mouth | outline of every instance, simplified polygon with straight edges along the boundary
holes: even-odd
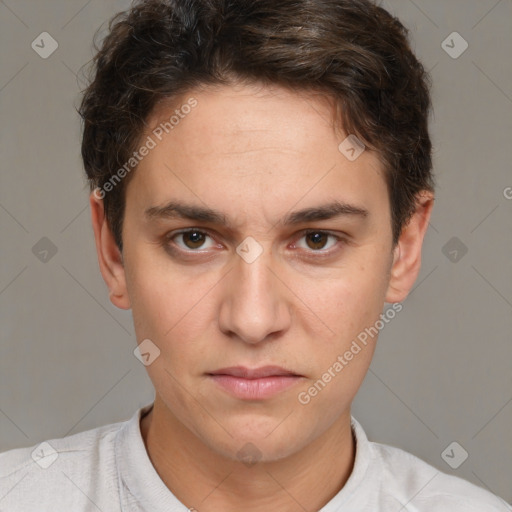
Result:
[[[296,384],[303,379],[303,376],[278,366],[268,366],[252,369],[241,366],[218,369],[207,374],[210,379],[224,391],[240,399],[249,400],[262,400],[273,396]]]

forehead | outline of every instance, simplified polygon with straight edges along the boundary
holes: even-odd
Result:
[[[197,202],[210,205],[229,213],[229,209],[249,210],[270,218],[272,209],[291,207],[295,204],[305,207],[328,199],[341,200],[348,204],[387,204],[387,192],[382,165],[374,152],[365,149],[356,159],[348,159],[343,140],[349,135],[333,123],[333,102],[319,93],[292,91],[284,88],[255,85],[245,86],[211,86],[190,91],[171,101],[161,102],[150,117],[142,140],[153,139],[154,146],[139,164],[134,177],[138,198],[152,207],[162,205],[171,199],[184,196]]]
[[[334,141],[346,135],[339,123],[334,123],[334,100],[326,95],[316,91],[297,91],[275,85],[267,86],[255,83],[247,85],[235,84],[229,86],[223,85],[201,86],[172,99],[165,99],[156,105],[148,121],[146,133],[157,130],[156,135],[158,139],[167,135],[186,132],[187,149],[193,149],[196,156],[211,155],[213,145],[216,154],[220,154],[222,149],[228,149],[229,144],[235,146],[230,153],[235,155],[236,149],[246,151],[263,149],[261,143],[267,141],[275,141],[274,147],[281,150],[308,150],[307,140],[325,138],[327,133]]]

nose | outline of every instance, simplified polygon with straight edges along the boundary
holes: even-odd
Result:
[[[223,333],[232,337],[236,337],[248,344],[257,344],[284,332],[289,328],[291,320],[290,305],[286,297],[290,293],[284,283],[285,279],[279,275],[278,265],[272,262],[272,257],[269,251],[265,251],[254,261],[249,263],[237,255],[232,269],[226,276],[224,283],[223,297],[219,317],[219,327]]]

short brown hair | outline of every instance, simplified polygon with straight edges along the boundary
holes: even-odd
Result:
[[[91,63],[94,75],[84,93],[79,111],[83,120],[82,157],[91,188],[102,188],[128,160],[138,144],[148,118],[160,100],[176,97],[197,86],[218,84],[232,84],[238,81],[280,85],[300,91],[313,90],[325,93],[335,100],[337,115],[347,133],[354,134],[370,148],[377,151],[385,167],[391,207],[393,242],[397,242],[403,226],[415,209],[417,194],[423,190],[434,191],[428,119],[430,108],[430,77],[411,50],[408,40],[408,31],[397,18],[368,0],[143,0],[135,2],[129,10],[117,14],[110,20],[107,34]],[[124,191],[130,174],[103,196],[106,217],[118,247],[122,250],[122,227],[124,212]]]

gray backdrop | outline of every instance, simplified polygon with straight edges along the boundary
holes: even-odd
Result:
[[[381,3],[409,26],[416,53],[432,73],[434,109],[432,127],[438,188],[433,218],[425,240],[422,272],[403,309],[381,333],[376,354],[352,411],[372,439],[401,447],[446,472],[459,475],[512,501],[512,341],[512,176],[510,158],[512,139],[512,2],[508,0],[390,0]],[[0,451],[28,445],[129,418],[137,408],[152,401],[153,390],[144,368],[132,354],[136,344],[130,313],[112,307],[98,269],[79,150],[80,124],[74,107],[78,105],[82,76],[76,73],[91,58],[93,32],[114,13],[129,6],[129,2],[118,0],[5,0],[0,2],[1,73],[0,78],[1,160],[0,224],[2,247],[0,279],[1,330],[0,361]]]

